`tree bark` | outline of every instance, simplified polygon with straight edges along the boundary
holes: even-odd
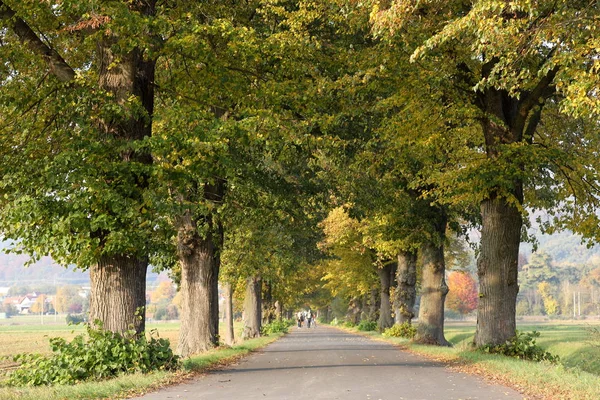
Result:
[[[181,268],[182,318],[177,353],[185,357],[205,351],[218,345],[218,322],[214,324],[215,312],[218,320],[218,298],[213,293],[218,290],[218,267],[212,235],[209,233],[205,239],[198,234],[198,223],[187,211],[179,220],[178,226],[177,247],[178,256]]]
[[[259,276],[252,276],[247,279],[246,291],[244,303],[244,328],[242,336],[243,339],[255,338],[260,336],[261,322],[261,315],[262,281]]]
[[[367,317],[365,318],[369,321],[376,321],[379,319],[380,301],[380,295],[379,291],[377,287],[373,287],[370,292],[366,301],[368,305]]]
[[[481,211],[483,219],[483,226],[481,238],[481,252],[477,264],[480,291],[477,312],[477,326],[474,341],[477,347],[485,345],[496,345],[504,343],[516,334],[516,300],[518,292],[518,256],[522,223],[522,216],[516,206],[509,204],[505,199],[497,198],[484,201],[481,205]]]
[[[424,242],[421,247],[423,262],[422,273],[421,296],[419,311],[419,322],[414,340],[417,343],[448,346],[449,342],[444,338],[444,302],[449,289],[445,281],[445,270],[444,247],[447,219],[445,210],[430,206],[429,210],[432,226],[431,239]]]
[[[61,55],[42,41],[39,37],[24,20],[18,17],[14,11],[0,0],[0,19],[7,22],[18,37],[21,42],[25,44],[35,53],[43,57],[51,73],[61,82],[70,82],[74,80],[75,76],[75,72],[69,64],[63,59]]]
[[[380,281],[380,303],[378,325],[379,332],[385,330],[393,325],[392,312],[390,298],[390,288],[392,280],[392,273],[395,268],[394,263],[389,263],[382,268],[378,268],[377,271]]]
[[[360,322],[360,318],[362,310],[362,299],[358,297],[355,297],[350,300],[348,307],[346,316],[346,320],[354,324],[358,324]]]
[[[445,265],[444,260],[443,245],[437,245],[430,242],[425,242],[422,247],[423,264],[421,298],[419,312],[419,322],[414,340],[417,343],[448,346],[449,342],[445,339],[444,332],[444,303],[448,290],[445,280]]]
[[[281,321],[283,318],[284,311],[283,310],[283,304],[280,300],[276,300],[274,304],[275,312],[275,316],[277,320]]]
[[[114,332],[123,333],[131,329],[138,333],[144,332],[145,326],[144,312],[146,301],[146,274],[148,265],[148,261],[122,256],[104,256],[98,263],[90,268],[91,291],[90,300],[90,322],[100,321],[104,329]]]
[[[272,293],[272,286],[270,282],[265,281],[264,285],[265,291],[264,289],[264,294],[261,305],[262,305],[262,324],[264,325],[272,322],[275,318],[275,310]]]
[[[233,287],[230,282],[226,282],[223,284],[224,304],[225,333],[225,344],[230,346],[234,344],[235,339],[234,335],[233,316]]]
[[[415,315],[414,309],[416,298],[416,293],[417,271],[416,267],[417,259],[417,253],[414,251],[403,251],[398,254],[398,265],[396,275],[397,285],[395,293],[395,302],[396,306],[395,323],[400,324],[407,322],[410,324]]]

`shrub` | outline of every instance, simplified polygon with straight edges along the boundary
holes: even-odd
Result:
[[[363,320],[359,322],[358,329],[360,331],[375,331],[377,328],[377,322],[373,321],[369,321]]]
[[[401,324],[396,324],[391,327],[384,330],[381,336],[388,337],[399,337],[411,339],[416,335],[416,327],[408,322],[405,322]]]
[[[330,325],[335,326],[336,326],[340,325],[340,321],[336,318],[334,318],[330,323]]]
[[[50,343],[53,354],[48,356],[26,353],[15,356],[13,360],[21,364],[18,369],[11,373],[7,381],[9,386],[33,386],[57,384],[71,384],[91,379],[104,379],[122,374],[140,372],[145,373],[155,370],[172,370],[179,367],[179,357],[173,354],[168,340],[157,338],[156,331],[151,331],[149,340],[144,334],[137,336],[133,330],[122,335],[87,325],[86,333],[76,336],[70,343],[62,338],[50,338]]]
[[[533,361],[547,361],[553,363],[559,363],[559,357],[543,350],[541,347],[536,344],[536,338],[540,336],[540,333],[536,331],[530,332],[522,332],[516,331],[516,335],[501,345],[491,346],[489,345],[480,347],[480,350],[489,353],[500,354],[516,358]]]
[[[266,324],[261,327],[261,334],[268,335],[274,333],[280,333],[278,332],[288,333],[288,327],[295,323],[291,320],[276,320],[272,322],[267,324]]]
[[[72,314],[68,313],[65,319],[66,319],[67,324],[72,325],[74,325],[86,322],[86,320],[85,315],[81,314]]]
[[[350,321],[345,321],[343,324],[344,327],[351,328],[356,326],[356,324]]]

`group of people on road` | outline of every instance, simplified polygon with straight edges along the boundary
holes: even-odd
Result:
[[[313,310],[307,309],[309,310],[304,310],[298,311],[297,316],[296,314],[298,328],[302,328],[304,325],[305,320],[306,322],[306,327],[308,328],[312,328],[310,327],[316,328],[316,324],[315,315],[312,311]]]

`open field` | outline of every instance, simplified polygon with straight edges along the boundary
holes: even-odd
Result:
[[[0,371],[13,363],[11,357],[17,354],[26,352],[37,353],[50,353],[49,338],[60,337],[70,340],[85,331],[85,327],[81,325],[66,325],[65,316],[58,316],[55,321],[53,316],[45,316],[44,325],[41,325],[40,315],[37,316],[18,316],[8,319],[0,320]],[[180,322],[151,322],[146,324],[146,332],[156,332],[159,337],[169,339],[172,348],[176,349],[178,343]],[[241,324],[236,324],[235,329],[236,335],[241,334]],[[220,326],[221,336],[225,335],[222,326]]]

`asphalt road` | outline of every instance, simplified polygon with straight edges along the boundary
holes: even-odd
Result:
[[[312,330],[292,328],[291,333],[257,353],[246,358],[238,364],[224,370],[212,372],[196,380],[167,388],[140,398],[148,400],[169,399],[251,400],[356,399],[366,400],[469,399],[502,400],[525,399],[517,391],[501,386],[489,384],[477,377],[448,370],[443,365],[400,350],[393,346],[357,335],[352,335],[330,327],[318,327]]]

